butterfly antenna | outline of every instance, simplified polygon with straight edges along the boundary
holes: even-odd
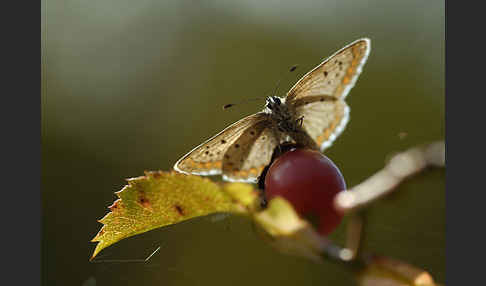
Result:
[[[274,95],[276,95],[279,87],[280,87],[280,85],[283,79],[287,77],[285,75],[281,77],[277,83],[276,87],[274,91]],[[298,66],[299,65],[295,65],[290,68],[289,72],[292,72],[296,70]]]
[[[260,100],[263,98],[261,97],[257,97],[259,98],[247,99],[243,100],[237,103],[233,103],[227,104],[223,106],[223,110],[225,110],[238,104],[250,102],[251,101]],[[274,89],[274,94],[276,94],[281,83],[285,76],[282,76],[277,83],[275,90]],[[296,65],[295,65],[290,68],[289,72],[292,72],[296,70],[298,66]],[[266,98],[268,94],[270,94],[271,91],[270,91],[265,94],[264,98]]]
[[[259,98],[246,99],[236,103],[232,103],[224,105],[223,108],[223,109],[227,109],[233,106],[238,105],[244,103],[250,102],[251,101],[260,100],[263,98],[261,97],[257,97]]]

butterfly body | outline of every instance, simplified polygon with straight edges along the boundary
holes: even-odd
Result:
[[[235,181],[256,182],[263,169],[270,163],[274,149],[284,143],[293,143],[304,147],[323,151],[331,144],[344,129],[349,119],[349,108],[344,100],[349,91],[354,85],[368,56],[370,45],[369,39],[360,39],[339,50],[301,78],[284,97],[272,96],[268,97],[263,110],[238,121],[196,147],[176,162],[174,169],[181,173],[201,175],[211,175],[222,174],[224,180]]]
[[[295,112],[285,102],[285,98],[281,98],[276,96],[272,96],[267,98],[265,107],[264,112],[270,115],[270,120],[272,120],[274,124],[278,129],[279,131],[284,132],[293,132],[297,131],[297,126],[296,124],[298,120],[295,119]]]
[[[311,138],[308,137],[303,127],[303,123],[305,119],[304,116],[299,116],[299,114],[296,110],[293,104],[287,104],[285,98],[275,96],[267,97],[265,108],[263,112],[269,114],[269,119],[273,131],[274,129],[274,136],[278,139],[277,141],[281,143],[294,141],[298,145],[306,146],[313,149],[318,149],[318,147]]]

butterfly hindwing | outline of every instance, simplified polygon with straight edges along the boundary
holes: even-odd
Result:
[[[334,97],[340,99],[344,99],[349,91],[354,85],[368,56],[370,48],[370,43],[369,39],[360,39],[343,48],[325,60],[319,65],[302,77],[290,90],[287,94],[287,102],[309,96],[316,96],[325,95]]]
[[[264,167],[270,163],[273,151],[277,144],[277,139],[275,135],[275,131],[271,128],[269,122],[262,121],[248,128],[234,143],[227,151],[223,160],[223,178],[226,180],[233,181],[256,182],[257,179]]]
[[[312,138],[322,151],[331,145],[333,141],[337,138],[344,129],[349,119],[349,108],[345,102],[341,100],[317,100],[315,101],[306,101],[303,105],[297,106],[295,110],[299,117],[303,115],[303,128],[308,135]]]
[[[219,133],[195,148],[174,164],[174,169],[177,171],[188,174],[203,175],[212,175],[221,174],[222,170],[224,156],[228,149],[243,133],[246,129],[262,121],[266,121],[268,119],[268,115],[262,112],[260,112],[246,117],[229,126]]]

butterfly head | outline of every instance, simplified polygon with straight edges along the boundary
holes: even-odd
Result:
[[[279,111],[283,109],[285,105],[285,98],[281,98],[277,96],[271,96],[266,99],[266,103],[265,105],[266,109],[265,109],[267,113],[279,113]]]

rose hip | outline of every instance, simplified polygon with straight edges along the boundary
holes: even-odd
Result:
[[[320,152],[307,149],[295,149],[285,153],[276,159],[270,167],[265,177],[265,191],[266,199],[269,200],[276,196],[281,196],[288,200],[302,217],[312,220],[316,219],[317,227],[319,233],[326,235],[333,231],[341,221],[342,217],[335,209],[333,205],[333,199],[337,193],[346,189],[346,185],[343,177],[341,173],[334,163]]]

